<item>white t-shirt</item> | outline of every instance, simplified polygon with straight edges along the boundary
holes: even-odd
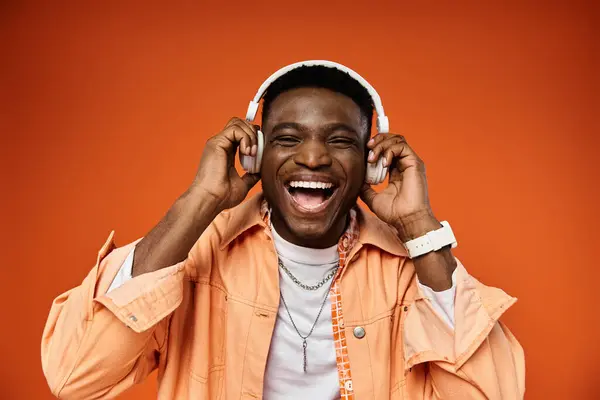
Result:
[[[332,328],[331,303],[327,297],[320,316],[311,335],[307,339],[307,373],[303,372],[303,341],[294,328],[283,302],[280,303],[265,371],[263,398],[268,399],[339,399],[339,384]],[[301,247],[285,240],[271,227],[275,248],[280,259],[298,280],[307,285],[314,285],[326,276],[338,263],[339,256],[336,245],[325,249],[316,249]],[[315,291],[308,291],[298,287],[280,267],[280,289],[295,324],[302,335],[306,336],[314,323],[320,308],[328,292],[330,281]],[[431,299],[433,308],[450,327],[454,328],[454,299],[456,288],[454,274],[452,275],[453,286],[446,291],[436,292],[428,287],[418,283],[424,294]],[[134,251],[132,250],[119,270],[108,291],[115,289],[131,279]]]
[[[307,372],[303,372],[303,341],[294,328],[284,304],[280,303],[272,339],[265,373],[263,398],[268,399],[339,399],[339,382],[332,327],[331,303],[328,297],[328,293],[331,281],[314,291],[303,290],[279,267],[280,289],[295,324],[302,335],[307,336],[325,299],[323,310],[312,333],[307,339]],[[339,257],[337,245],[323,249],[315,249],[300,247],[285,240],[271,227],[275,247],[280,260],[299,281],[307,285],[314,285],[323,279],[338,265]]]

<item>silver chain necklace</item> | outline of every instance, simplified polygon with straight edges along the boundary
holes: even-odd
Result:
[[[339,265],[334,268],[331,272],[315,285],[307,285],[299,281],[283,263],[279,258],[278,264],[295,284],[305,290],[312,291],[318,290],[320,288],[327,282],[334,277],[337,272]]]
[[[319,319],[328,298],[329,290],[327,290],[323,300],[317,316],[308,334],[305,336],[301,334],[292,317],[289,309],[281,291],[280,290],[280,295],[285,308],[292,324],[297,333],[302,340],[303,352],[303,370],[305,374],[307,371],[307,339],[313,332]],[[330,289],[333,282],[331,282]]]
[[[303,370],[305,374],[307,370],[307,340],[313,332],[319,319],[328,298],[329,291],[327,290],[316,318],[308,334],[305,336],[301,334],[292,317],[289,309],[281,291],[279,292],[286,311],[295,330],[302,340],[303,352]],[[315,285],[306,285],[299,281],[283,263],[279,258],[278,264],[292,280],[298,286],[305,290],[314,291],[322,287],[325,283],[333,278],[337,272],[339,265],[334,268],[328,275]],[[333,281],[329,284],[329,290],[334,282]]]

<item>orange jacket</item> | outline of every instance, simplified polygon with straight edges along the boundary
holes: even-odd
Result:
[[[106,295],[107,289],[135,243],[116,249],[112,233],[99,253],[97,263],[82,284],[55,299],[42,337],[42,366],[52,392],[61,399],[110,399],[143,379],[158,367],[159,399],[258,399],[262,397],[264,371],[279,303],[279,270],[269,229],[259,214],[262,196],[258,195],[235,208],[221,213],[201,236],[183,262],[133,279]],[[339,278],[343,303],[344,329],[352,377],[351,394],[358,399],[522,399],[524,394],[524,357],[522,348],[508,329],[497,319],[517,300],[501,290],[483,285],[467,273],[459,261],[456,274],[455,331],[439,317],[417,285],[414,267],[399,239],[387,225],[369,213],[358,211],[359,237]],[[360,338],[353,336],[354,327],[362,326],[367,334]]]

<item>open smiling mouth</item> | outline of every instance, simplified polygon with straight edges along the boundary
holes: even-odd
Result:
[[[286,191],[291,199],[294,206],[301,211],[304,212],[316,213],[325,209],[335,195],[338,188],[332,183],[312,181],[290,181],[286,186]]]

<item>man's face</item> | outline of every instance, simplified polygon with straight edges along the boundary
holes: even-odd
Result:
[[[326,89],[312,88],[299,88],[282,93],[271,104],[262,128],[265,135],[265,146],[261,169],[262,184],[265,197],[272,208],[272,221],[278,233],[287,240],[301,246],[319,248],[335,245],[345,228],[347,213],[355,203],[364,180],[366,163],[365,146],[367,138],[366,124],[358,106],[349,97]]]

